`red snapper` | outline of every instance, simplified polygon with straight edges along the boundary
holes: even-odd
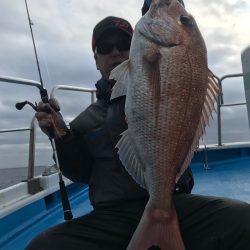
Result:
[[[205,43],[194,19],[177,0],[153,0],[149,10],[139,21],[136,26],[132,41],[129,59],[114,69],[110,77],[117,81],[113,89],[111,99],[126,94],[125,112],[128,128],[123,134],[117,145],[119,157],[127,170],[140,185],[148,190],[150,197],[140,222],[128,246],[127,250],[145,250],[153,246],[157,246],[164,250],[185,250],[184,244],[181,235],[177,216],[172,199],[175,183],[188,166],[197,147],[208,121],[218,94],[218,88],[216,83],[213,79],[213,74],[209,71],[207,63],[207,53]]]

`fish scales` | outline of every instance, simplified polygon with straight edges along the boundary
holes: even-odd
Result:
[[[179,228],[177,217],[172,200],[172,195],[175,183],[187,167],[202,135],[214,106],[218,93],[218,88],[212,74],[208,69],[207,64],[206,47],[195,21],[176,0],[153,0],[148,13],[140,19],[136,26],[132,41],[129,59],[114,69],[111,75],[117,81],[112,91],[111,98],[126,94],[125,112],[128,125],[128,130],[123,133],[121,139],[117,144],[119,157],[127,170],[136,181],[149,192],[149,199],[140,222],[128,246],[128,250],[145,250],[155,244],[164,250],[181,250],[185,249]]]

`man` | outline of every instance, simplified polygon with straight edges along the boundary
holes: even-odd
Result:
[[[103,77],[96,83],[98,101],[89,107],[74,120],[70,124],[70,130],[67,130],[63,120],[56,113],[48,114],[43,111],[45,107],[51,107],[46,104],[39,104],[39,111],[36,116],[43,131],[48,133],[48,127],[53,126],[55,130],[55,135],[60,163],[64,174],[73,181],[89,183],[89,196],[94,209],[91,213],[54,227],[41,234],[30,243],[27,249],[88,249],[92,250],[101,249],[125,250],[138,224],[148,198],[147,192],[134,182],[122,165],[116,153],[115,146],[122,132],[127,128],[124,112],[125,96],[109,101],[110,91],[114,83],[109,78],[110,71],[120,63],[128,58],[132,29],[130,24],[125,20],[114,17],[108,17],[96,25],[93,34],[92,46],[97,67]],[[237,249],[246,250],[250,244],[250,224],[249,205],[241,202],[210,197],[205,197],[189,194],[192,187],[192,178],[188,170],[177,185],[174,201],[180,224],[182,235],[186,249],[194,250]]]
[[[101,74],[101,79],[96,83],[97,93],[97,102],[91,105],[75,119],[70,124],[70,130],[67,129],[61,117],[52,110],[51,115],[43,111],[51,105],[39,103],[39,111],[36,116],[43,131],[48,134],[48,127],[53,126],[60,164],[64,175],[76,182],[84,182],[89,184],[89,197],[94,210],[89,214],[54,227],[41,234],[28,245],[26,249],[87,249],[91,250],[104,249],[125,249],[139,221],[148,197],[147,192],[134,182],[121,164],[115,151],[115,145],[121,132],[126,129],[124,113],[125,96],[119,100],[109,101],[110,91],[115,82],[108,80],[111,70],[128,58],[133,29],[127,20],[115,17],[107,17],[97,24],[93,32],[92,46],[97,68]]]

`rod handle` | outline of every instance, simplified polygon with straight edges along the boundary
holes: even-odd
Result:
[[[46,89],[45,88],[41,88],[43,89],[40,89],[40,95],[43,103],[49,103],[48,94]]]
[[[62,178],[60,178],[59,183],[60,187],[60,191],[62,203],[64,214],[64,219],[67,220],[71,220],[73,217],[71,210],[70,204],[68,198],[66,191],[65,183],[64,182]]]

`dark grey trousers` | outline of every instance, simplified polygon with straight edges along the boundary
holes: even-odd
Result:
[[[250,250],[250,204],[234,200],[215,197],[211,197],[188,194],[178,194],[174,196],[174,202],[177,212],[180,224],[182,235],[186,250]],[[120,204],[107,208],[98,208],[89,214],[61,224],[47,230],[39,235],[31,241],[25,250],[52,250],[56,249],[65,250],[125,250],[134,232],[142,214],[145,205],[145,201],[141,202],[128,203],[130,204]]]

